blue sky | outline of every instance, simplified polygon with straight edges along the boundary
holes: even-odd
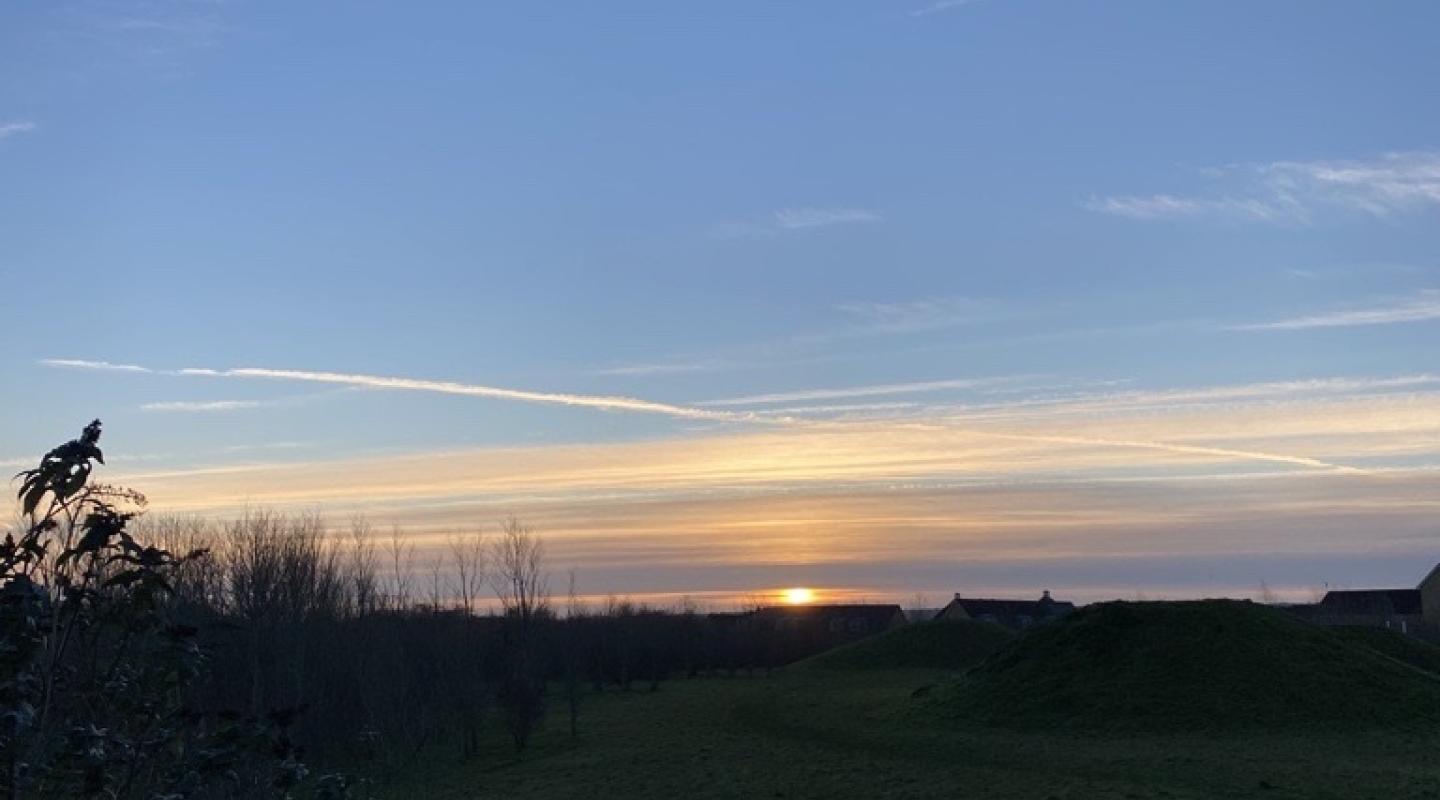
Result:
[[[570,3],[319,4],[157,1],[7,4],[0,14],[0,311],[9,345],[0,356],[0,461],[18,466],[100,415],[115,467],[165,505],[222,513],[244,502],[310,505],[341,515],[355,508],[437,530],[510,509],[549,525],[558,559],[579,563],[601,591],[741,591],[802,580],[877,594],[977,582],[1003,589],[1064,580],[1044,563],[1067,557],[1075,592],[1229,590],[1264,579],[1298,587],[1367,570],[1374,580],[1409,580],[1415,558],[1429,558],[1440,442],[1440,47],[1440,7],[1428,2],[1122,2]],[[1099,503],[1146,531],[1164,571],[1123,569],[1138,550],[1095,533],[1077,548],[1040,535],[1041,556],[1005,555],[1015,521],[971,514],[1021,485],[1072,521]],[[909,556],[882,553],[891,516],[838,507],[872,495],[912,508],[963,483],[966,500],[911,531]],[[716,527],[759,494],[811,503],[753,525],[818,518],[779,542],[747,532],[720,546]],[[333,481],[292,497],[285,468],[333,476],[362,472],[402,492],[372,508]],[[441,452],[470,480],[425,493],[394,476]],[[1244,545],[1214,539],[1242,486],[1257,503]],[[1347,548],[1314,532],[1316,517],[1364,527],[1379,539]],[[665,464],[620,480],[574,479],[601,452],[610,465]],[[1295,482],[1351,505],[1294,517]],[[1166,496],[1204,496],[1183,520],[1140,514]],[[529,465],[534,485],[477,477],[504,463]],[[1270,575],[1227,576],[1212,565],[1252,562],[1263,550]],[[706,532],[683,556],[651,528]],[[620,569],[638,551],[655,562],[644,582]],[[716,469],[737,451],[760,454],[741,475]],[[837,529],[852,522],[871,549],[846,550]],[[978,441],[1027,442],[1033,453],[993,452]],[[185,474],[248,476],[194,489]],[[920,570],[953,553],[951,578]],[[700,552],[711,567],[702,579],[682,570]],[[864,438],[855,459],[829,436]],[[800,452],[795,469],[757,478]],[[600,532],[586,515],[618,520]]]

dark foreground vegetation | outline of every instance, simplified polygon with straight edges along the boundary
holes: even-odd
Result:
[[[85,427],[80,437],[48,452],[36,468],[20,473],[18,499],[26,521],[0,540],[0,792],[7,798],[212,798],[286,796],[302,788],[313,797],[342,798],[349,789],[340,776],[310,777],[287,730],[296,709],[277,707],[260,714],[210,706],[202,700],[208,657],[200,643],[200,628],[190,624],[174,590],[176,578],[205,558],[202,552],[178,554],[135,538],[129,526],[146,504],[142,495],[89,480],[96,464],[103,463],[98,420]]]
[[[493,758],[483,742],[498,735],[512,752],[523,752],[543,719],[577,737],[586,725],[583,699],[609,692],[654,691],[671,678],[764,672],[829,646],[817,632],[758,625],[747,615],[651,610],[618,599],[587,609],[571,592],[557,601],[549,592],[542,541],[516,519],[503,522],[499,533],[450,536],[441,557],[422,562],[399,530],[380,535],[362,518],[336,536],[319,516],[253,512],[226,523],[171,517],[143,517],[145,497],[90,480],[102,460],[99,421],[20,475],[18,494],[25,520],[9,532],[0,553],[0,656],[5,671],[0,680],[0,794],[6,797],[363,797],[368,781],[429,768],[435,758]],[[345,771],[317,772],[315,764],[342,765]]]
[[[420,566],[399,534],[383,541],[358,519],[343,540],[330,535],[318,517],[253,513],[222,526],[180,519],[141,520],[143,497],[89,480],[100,459],[98,422],[20,477],[19,498],[27,519],[0,544],[0,794],[6,798],[575,797],[1378,798],[1440,797],[1440,649],[1384,630],[1321,628],[1269,607],[1234,601],[1098,604],[1017,635],[989,623],[956,621],[912,624],[808,658],[825,643],[802,627],[758,628],[750,616],[644,610],[617,600],[595,610],[548,593],[541,541],[515,520],[491,537],[452,537],[443,560]]]

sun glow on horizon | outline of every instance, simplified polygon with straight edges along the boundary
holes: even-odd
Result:
[[[801,587],[796,587],[783,590],[782,595],[784,602],[791,605],[802,605],[812,603],[816,598],[816,594],[812,589]]]

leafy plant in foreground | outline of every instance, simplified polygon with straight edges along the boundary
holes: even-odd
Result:
[[[138,492],[89,482],[95,464],[104,464],[99,444],[101,425],[98,419],[85,427],[80,437],[49,451],[36,468],[19,473],[18,499],[26,523],[0,541],[0,792],[6,798],[212,798],[289,797],[306,773],[285,731],[291,715],[283,712],[258,718],[196,710],[191,696],[207,665],[196,627],[174,618],[170,577],[187,561],[205,557],[203,550],[180,556],[136,540],[126,528],[147,503]],[[343,796],[343,781],[324,780],[315,788],[325,796]]]

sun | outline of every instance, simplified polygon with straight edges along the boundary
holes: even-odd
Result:
[[[800,587],[784,589],[782,595],[785,602],[792,605],[801,605],[810,603],[815,600],[815,593],[812,589]]]

